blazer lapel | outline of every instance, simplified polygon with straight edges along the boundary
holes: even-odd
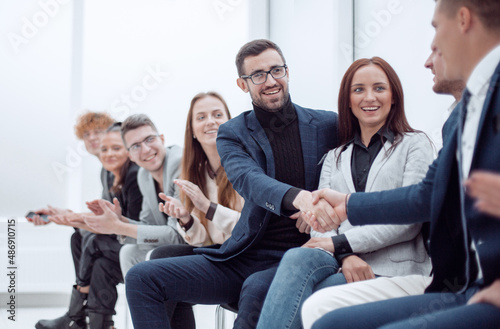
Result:
[[[478,148],[478,144],[481,136],[481,132],[485,123],[486,125],[485,119],[487,115],[487,110],[490,106],[494,92],[500,82],[500,62],[497,66],[489,84],[487,94],[483,106],[477,134],[474,148],[473,161],[471,168],[474,163],[474,159],[476,158],[476,152]],[[493,109],[495,113],[494,118],[496,117],[500,121],[500,107]],[[497,124],[497,122],[487,123],[490,124]]]
[[[365,191],[367,192],[372,190],[373,186],[374,183],[379,172],[383,166],[388,160],[389,156],[386,156],[386,152],[391,146],[391,142],[387,141],[384,144],[384,145],[377,155],[374,161],[368,174],[366,186]]]
[[[353,144],[351,143],[343,153],[342,152],[340,166],[341,170],[345,183],[346,184],[348,188],[350,193],[354,193],[356,192],[352,177],[351,165],[351,161],[353,149]]]
[[[160,213],[158,208],[158,204],[157,202],[158,198],[156,194],[155,183],[153,178],[151,174],[149,173],[148,172],[147,179],[147,196],[143,196],[143,198],[147,198],[149,204],[153,214],[155,222],[158,224],[162,224],[161,218],[159,218]]]
[[[316,190],[318,186],[314,186],[316,181],[316,176],[319,172],[318,168],[320,159],[317,154],[318,146],[317,129],[316,125],[312,124],[312,116],[300,107],[294,104],[295,109],[298,117],[299,129],[304,162],[306,190]]]
[[[271,146],[264,130],[258,121],[255,114],[253,110],[247,115],[247,127],[249,130],[251,135],[255,141],[260,147],[264,153],[266,158],[266,171],[267,175],[274,178],[275,174],[274,159]]]

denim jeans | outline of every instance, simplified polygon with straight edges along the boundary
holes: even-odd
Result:
[[[258,324],[257,329],[271,329],[280,328],[295,329],[302,328],[300,313],[301,308],[304,302],[313,292],[322,288],[346,283],[344,275],[337,272],[340,266],[334,257],[330,254],[322,250],[314,248],[294,248],[286,252],[278,268],[277,272],[269,290],[264,304]]]
[[[282,251],[257,250],[251,250],[225,261],[212,261],[201,255],[184,256],[164,259],[157,259],[137,264],[128,273],[126,277],[126,293],[135,329],[170,329],[170,320],[165,311],[164,302],[186,302],[194,304],[209,304],[232,303],[238,301],[238,314],[234,328],[247,329],[255,328],[268,289],[283,253]]]
[[[314,323],[313,329],[339,328],[348,329],[371,329],[375,328],[392,329],[439,329],[449,329],[472,328],[491,329],[500,327],[500,309],[490,304],[478,304],[466,305],[467,301],[478,290],[477,286],[469,288],[464,294],[446,293],[427,293],[422,295],[405,297],[370,303],[339,309],[326,314]]]

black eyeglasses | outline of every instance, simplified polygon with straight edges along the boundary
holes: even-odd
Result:
[[[262,84],[266,82],[268,74],[269,74],[275,79],[280,79],[286,76],[286,72],[287,66],[285,63],[283,66],[279,66],[275,67],[268,71],[260,71],[255,73],[251,75],[242,75],[241,78],[246,79],[251,79],[252,83],[256,85]]]

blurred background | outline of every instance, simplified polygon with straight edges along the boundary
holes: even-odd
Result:
[[[402,81],[405,94],[407,115],[412,127],[425,131],[440,147],[439,137],[446,110],[453,100],[451,96],[439,96],[432,93],[432,73],[424,68],[433,36],[431,21],[435,3],[431,0],[102,0],[26,0],[16,1],[0,0],[0,142],[1,146],[0,167],[0,257],[6,259],[6,222],[8,218],[17,218],[18,291],[23,304],[36,307],[53,295],[61,293],[65,304],[74,275],[69,250],[70,227],[34,227],[22,218],[27,211],[51,205],[85,211],[84,202],[100,197],[99,162],[85,151],[82,143],[75,138],[73,127],[76,119],[83,110],[106,111],[119,121],[134,113],[146,113],[153,119],[168,144],[182,145],[187,111],[192,97],[200,91],[216,90],[225,98],[233,117],[251,108],[250,97],[239,89],[235,83],[237,76],[234,60],[238,50],[244,43],[257,38],[269,38],[282,48],[290,70],[290,93],[294,102],[306,107],[336,111],[338,87],[343,74],[353,60],[364,57],[381,56],[394,67]],[[1,274],[0,295],[4,299],[6,290],[5,276]]]

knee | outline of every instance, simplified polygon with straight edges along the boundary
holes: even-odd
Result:
[[[126,273],[125,280],[126,287],[131,286],[136,286],[141,284],[149,275],[150,271],[148,262],[143,262],[138,264],[137,264],[130,268],[130,270]]]
[[[287,251],[284,255],[280,263],[280,266],[298,266],[303,267],[304,262],[310,260],[315,254],[317,250],[310,248],[305,248],[297,247],[299,248],[294,248]]]

